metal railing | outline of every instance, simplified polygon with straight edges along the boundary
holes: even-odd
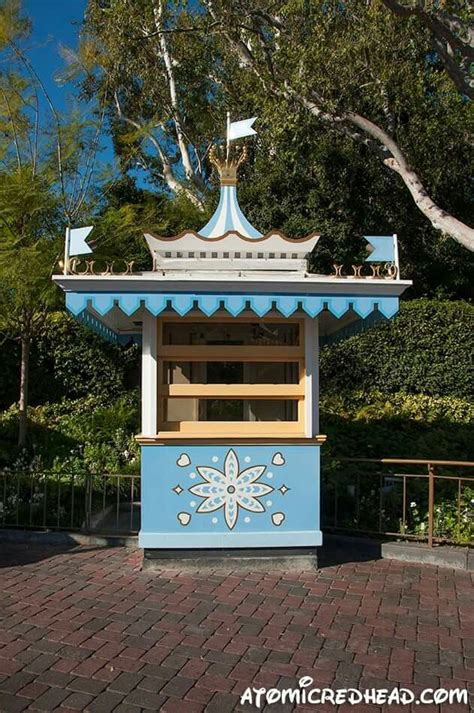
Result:
[[[322,528],[326,531],[355,533],[427,541],[430,546],[439,541],[463,544],[474,544],[474,462],[460,461],[401,459],[325,458],[323,462],[321,492]],[[101,475],[16,472],[5,470],[0,472],[0,527],[11,528],[78,531],[107,534],[136,534],[140,527],[141,504],[140,499],[140,475],[110,474]],[[453,474],[461,468],[462,474]],[[423,472],[412,472],[421,468]]]
[[[102,475],[80,474],[35,473],[5,470],[0,472],[0,527],[11,528],[54,530],[65,530],[114,534],[133,534],[138,532],[140,524],[140,475],[108,474]]]
[[[463,544],[474,544],[474,461],[459,461],[385,458],[381,459],[351,458],[336,458],[322,466],[322,527],[327,531],[342,531],[426,541],[431,548],[435,542]],[[452,474],[457,469],[462,469],[462,474]],[[423,467],[423,472],[409,472]]]

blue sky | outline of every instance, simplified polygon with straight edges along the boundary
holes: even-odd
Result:
[[[60,109],[65,108],[67,95],[71,90],[67,87],[60,87],[54,80],[54,73],[61,69],[64,64],[59,51],[60,44],[76,47],[80,21],[83,17],[86,6],[88,0],[23,0],[23,8],[25,13],[33,22],[33,32],[28,41],[28,54],[36,70],[47,87],[56,106]]]
[[[32,21],[32,32],[24,45],[26,52],[36,71],[47,89],[55,107],[60,112],[71,106],[73,100],[85,116],[89,110],[86,104],[81,104],[73,99],[74,86],[61,84],[56,81],[55,76],[64,68],[65,63],[60,51],[61,45],[73,48],[77,47],[79,31],[87,4],[87,0],[23,0],[23,13]],[[114,154],[110,137],[104,133],[101,142],[101,148],[98,155],[99,161],[108,164],[114,163]],[[48,115],[49,111],[43,99],[43,118]]]

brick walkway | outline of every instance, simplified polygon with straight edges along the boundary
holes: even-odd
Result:
[[[386,687],[398,684],[412,688],[468,686],[474,679],[474,593],[470,574],[380,560],[327,566],[314,573],[225,573],[203,574],[140,572],[141,553],[124,549],[77,548],[67,549],[0,544],[0,710],[12,713],[25,710],[136,713],[141,710],[190,713],[204,710],[219,713],[239,709],[239,694],[251,683],[256,687],[286,687],[303,675],[311,675],[318,687]],[[345,710],[380,710],[375,706],[356,706]],[[289,706],[273,705],[268,711],[292,710]],[[416,706],[415,711],[438,710],[433,706]],[[467,710],[460,705],[442,708],[447,711]],[[311,709],[333,711],[337,708],[325,706]]]

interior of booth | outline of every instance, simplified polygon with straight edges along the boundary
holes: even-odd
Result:
[[[198,320],[169,316],[158,318],[158,427],[160,432],[179,431],[208,433],[210,421],[214,432],[234,430],[246,434],[272,430],[278,423],[293,432],[304,433],[303,413],[305,365],[304,358],[304,320],[300,318],[286,319],[280,317],[258,318],[254,315],[240,318],[222,316]]]
[[[263,438],[273,436],[305,438],[305,413],[307,409],[305,387],[307,365],[305,361],[305,326],[307,315],[301,310],[286,318],[274,309],[262,318],[248,308],[235,318],[222,308],[209,318],[195,308],[183,317],[169,308],[157,316],[157,436],[167,438],[191,437],[200,438],[226,436],[238,438],[252,436]],[[364,320],[351,308],[342,317],[336,317],[326,308],[317,316],[319,345],[366,324],[370,326],[374,318],[385,319],[376,311]],[[142,306],[130,317],[115,306],[105,317],[92,311],[93,316],[99,319],[123,339],[140,339],[146,310]],[[316,347],[311,354],[313,375],[318,368]]]

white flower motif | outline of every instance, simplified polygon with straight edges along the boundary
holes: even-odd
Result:
[[[190,492],[204,499],[195,511],[199,513],[209,513],[223,508],[225,521],[229,529],[233,529],[237,521],[239,508],[256,513],[264,512],[266,507],[257,499],[275,490],[271,486],[257,482],[266,469],[265,465],[255,465],[240,471],[239,461],[234,451],[230,449],[225,458],[223,472],[211,466],[197,466],[196,469],[205,482],[198,483],[189,488]]]

